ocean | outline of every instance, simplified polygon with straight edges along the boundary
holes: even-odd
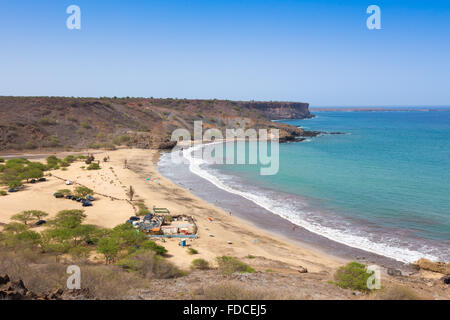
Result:
[[[223,191],[245,199],[275,216],[328,240],[352,248],[407,263],[413,262],[423,257],[441,261],[450,261],[450,112],[446,111],[346,112],[326,111],[316,113],[316,118],[304,120],[287,120],[282,122],[309,130],[345,133],[337,135],[325,134],[299,142],[280,144],[280,170],[275,176],[261,176],[259,165],[208,165],[192,157],[187,149],[184,153],[190,164],[176,170],[188,170],[204,181],[202,196],[212,203],[217,202],[219,206],[230,209],[230,201],[217,201],[218,197],[204,191],[208,184]],[[200,188],[198,181],[191,183],[176,171],[167,154],[161,158],[160,172],[176,182],[195,191]],[[257,221],[258,210],[253,208],[252,218]]]

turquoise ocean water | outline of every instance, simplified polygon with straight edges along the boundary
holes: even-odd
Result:
[[[406,262],[412,262],[421,257],[450,261],[450,112],[402,112],[317,112],[315,119],[301,120],[287,120],[283,122],[310,130],[346,133],[341,135],[322,135],[299,143],[280,144],[280,170],[276,176],[260,176],[258,165],[200,165],[196,173],[213,182],[225,190],[239,194],[293,223],[338,242]]]

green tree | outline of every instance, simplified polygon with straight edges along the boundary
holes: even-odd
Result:
[[[73,229],[79,226],[83,221],[86,217],[83,210],[65,210],[58,212],[56,216],[51,222],[52,225],[56,228],[64,228]]]
[[[142,249],[154,251],[157,254],[161,255],[165,255],[168,251],[164,247],[157,244],[153,241],[149,240],[145,241],[144,241],[141,246]]]
[[[38,179],[42,177],[43,177],[43,171],[37,168],[26,168],[25,171],[20,174],[19,177],[21,180],[26,179],[28,183],[29,179]]]
[[[80,186],[75,188],[75,192],[76,196],[84,198],[85,197],[89,195],[93,195],[94,191],[86,187]]]
[[[48,213],[38,210],[28,210],[30,211],[25,211],[26,213],[30,213],[32,217],[36,218],[37,220],[41,220],[45,217],[48,216]]]
[[[24,211],[24,212],[17,214],[14,215],[10,218],[13,220],[19,221],[26,225],[27,225],[30,220],[33,220],[33,216],[31,212],[29,211]]]
[[[28,230],[27,230],[17,234],[16,237],[19,241],[25,242],[34,245],[39,244],[41,238],[40,234],[34,231]]]
[[[9,233],[16,234],[24,231],[27,230],[27,226],[23,224],[15,222],[11,222],[11,223],[5,225],[3,229],[6,233]]]
[[[102,238],[98,243],[97,247],[97,251],[103,255],[105,259],[105,263],[107,264],[113,262],[116,258],[120,250],[120,246],[118,240],[114,238]]]
[[[78,245],[78,242],[81,241],[87,242],[88,241],[92,241],[100,235],[99,230],[99,228],[93,225],[80,225],[73,229],[73,233],[72,235],[74,242],[74,246]]]
[[[121,247],[122,249],[127,250],[129,254],[135,252],[147,238],[144,234],[140,233],[138,230],[134,229],[131,224],[124,224],[117,226],[111,231],[110,236],[118,241],[117,242]]]

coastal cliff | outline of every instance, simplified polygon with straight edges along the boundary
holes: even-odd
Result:
[[[289,102],[252,102],[247,104],[248,108],[253,108],[261,111],[264,116],[268,119],[274,120],[291,119],[298,119],[311,118],[315,116],[309,112],[309,103]]]
[[[233,128],[280,129],[280,141],[293,141],[308,133],[299,128],[271,121],[279,119],[299,119],[313,117],[307,103],[287,102],[261,102],[249,101],[209,100],[126,98],[76,98],[54,97],[0,97],[0,151],[43,150],[48,149],[113,148],[117,145],[124,145],[142,148],[155,148],[166,149],[174,145],[169,141],[173,131],[180,128],[187,129],[192,135],[195,121],[201,121],[204,129],[214,128],[223,131]]]

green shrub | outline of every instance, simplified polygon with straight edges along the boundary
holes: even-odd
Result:
[[[37,147],[37,145],[33,142],[29,141],[25,143],[23,147],[25,148],[23,149],[36,149]]]
[[[117,145],[121,145],[126,143],[130,141],[131,139],[131,137],[127,135],[123,135],[119,136],[115,138],[114,139],[114,143]]]
[[[237,259],[237,258],[229,256],[221,256],[223,257],[218,257],[216,258],[219,266],[219,270],[221,273],[226,275],[230,275],[237,272],[240,273],[252,273],[256,271],[253,268]]]
[[[186,274],[180,270],[174,265],[170,262],[166,260],[162,257],[152,252],[144,251],[139,251],[119,261],[117,265],[128,271],[139,274],[141,277],[149,278],[166,279],[179,277]]]
[[[70,166],[70,163],[64,160],[63,160],[59,161],[60,168],[61,167],[66,168]]]
[[[2,196],[6,196],[7,194],[7,192],[3,190],[0,190],[0,195]]]
[[[4,163],[4,159],[2,158],[0,158],[0,163]]]
[[[93,190],[86,187],[80,186],[75,188],[75,195],[83,198],[89,195],[93,195],[94,193],[94,191]]]
[[[91,163],[87,168],[87,170],[100,170],[101,168],[99,164],[97,163]]]
[[[53,194],[55,196],[53,197],[60,198],[64,197],[64,194],[56,192]]]
[[[150,213],[150,211],[146,205],[142,202],[139,202],[136,204],[138,208],[137,216],[144,216]]]
[[[59,147],[61,145],[59,139],[58,140],[57,136],[53,135],[49,137],[47,142],[46,143],[47,146],[52,147]]]
[[[68,189],[63,189],[59,190],[55,193],[58,194],[62,194],[66,196],[67,195],[72,195],[72,191]]]
[[[70,155],[65,158],[64,159],[65,162],[69,163],[73,163],[76,159],[76,157],[72,155]]]
[[[346,265],[339,268],[334,275],[335,282],[332,282],[336,285],[345,289],[351,289],[366,292],[370,291],[367,285],[367,281],[369,277],[374,273],[372,272],[370,273],[366,272],[366,266],[357,262],[351,262]]]
[[[85,121],[81,123],[81,127],[85,129],[91,129],[91,126],[89,122]]]
[[[50,118],[42,118],[37,122],[41,125],[47,126],[50,125],[56,125],[57,123],[58,122],[54,119]]]
[[[188,248],[188,254],[193,255],[198,254],[198,251],[196,249],[192,248]]]
[[[141,248],[146,250],[150,250],[160,255],[164,255],[168,252],[167,251],[164,247],[157,244],[154,241],[148,240],[141,245]]]
[[[191,268],[197,270],[206,270],[210,268],[209,264],[206,260],[199,258],[200,259],[196,259],[191,262]]]
[[[8,185],[9,188],[17,188],[21,186],[22,184],[23,183],[19,180],[11,180],[13,181],[9,181],[7,185]]]

